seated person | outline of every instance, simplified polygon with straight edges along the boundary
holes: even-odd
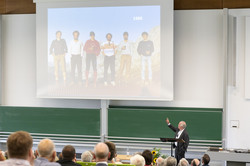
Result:
[[[146,163],[145,166],[151,166],[153,161],[153,156],[150,150],[144,150],[142,154],[142,155],[144,158]]]
[[[34,165],[35,166],[59,166],[61,165],[55,162],[56,157],[56,153],[54,144],[52,140],[48,139],[44,139],[39,142],[37,151],[38,153],[38,158],[35,160]]]
[[[106,142],[104,143],[108,146],[109,150],[109,154],[108,163],[114,163],[113,159],[116,157],[116,147],[114,143],[112,142]]]
[[[81,157],[81,161],[84,162],[92,162],[93,158],[93,156],[91,152],[89,151],[84,151],[86,152],[82,153]]]
[[[94,149],[94,151],[96,159],[96,166],[108,166],[108,165],[109,149],[107,145],[104,143],[100,143],[96,144],[96,145]]]
[[[176,166],[177,165],[177,161],[176,158],[170,156],[170,158],[169,156],[166,160],[165,158],[165,166]]]
[[[92,151],[90,151],[93,157],[92,162],[96,162],[96,160],[95,153]]]
[[[130,158],[130,163],[131,165],[140,166],[145,166],[145,161],[144,157],[138,154],[135,155]]]
[[[76,163],[76,154],[75,149],[74,147],[70,145],[67,145],[63,148],[62,153],[62,160],[56,161],[60,164],[62,165],[60,166],[81,166],[80,164]]]
[[[0,161],[2,161],[6,160],[4,152],[0,150]]]
[[[193,159],[191,162],[191,166],[199,166],[200,165],[200,161],[197,159]]]
[[[179,161],[178,166],[189,166],[189,165],[188,161],[184,158],[183,158]]]
[[[58,156],[58,159],[61,160],[62,160],[62,154],[61,152]]]
[[[18,131],[13,133],[8,137],[7,142],[8,155],[9,159],[4,161],[0,161],[0,165],[3,166],[29,166],[33,165],[34,159],[34,157],[32,148],[33,144],[33,140],[30,134],[24,131]]]
[[[156,160],[156,165],[159,166],[164,166],[164,159],[162,157],[158,157]]]
[[[210,158],[208,154],[204,154],[202,158],[202,165],[205,166],[210,166],[208,165],[210,161]]]

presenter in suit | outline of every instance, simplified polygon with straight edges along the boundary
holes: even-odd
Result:
[[[175,142],[173,146],[175,149],[175,158],[177,159],[177,163],[179,163],[179,161],[183,158],[185,158],[185,153],[187,150],[189,143],[189,136],[187,131],[186,130],[186,122],[182,121],[180,121],[177,128],[171,125],[171,124],[168,118],[166,118],[166,123],[167,123],[169,128],[175,132],[175,138],[178,139],[182,139],[186,142],[183,143]]]

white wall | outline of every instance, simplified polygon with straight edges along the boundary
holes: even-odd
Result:
[[[175,21],[174,28],[175,32],[174,65],[174,89],[175,101],[171,102],[115,101],[111,101],[111,104],[118,105],[137,105],[160,106],[189,107],[203,107],[222,108],[223,98],[223,68],[222,39],[223,21],[222,10],[189,10],[187,11],[175,11]],[[35,97],[36,87],[36,75],[35,32],[36,28],[35,15],[4,15],[2,18],[3,31],[2,29],[3,55],[3,105],[28,106],[43,106],[66,107],[92,107],[100,108],[100,100],[67,100],[45,99],[38,99]]]
[[[38,99],[34,96],[36,96],[36,37],[36,24],[35,15],[2,15],[2,32],[3,36],[2,39],[3,47],[2,53],[3,57],[3,95],[2,104],[12,106],[32,106],[55,107],[68,107],[91,108],[100,108],[100,101],[96,100],[67,100],[45,99]]]
[[[119,101],[112,101],[111,104],[118,105],[134,105],[157,106],[182,107],[206,107],[223,108],[223,10],[186,10],[184,11],[175,11],[174,16],[174,65],[174,102],[163,102]]]
[[[174,65],[175,101],[171,102],[116,101],[111,101],[111,104],[118,105],[137,105],[160,106],[191,107],[205,107],[222,108],[223,98],[223,75],[222,36],[223,24],[222,10],[191,10],[187,11],[175,11],[175,23],[174,27],[175,31]],[[3,36],[2,40],[3,44],[3,105],[28,106],[43,106],[66,107],[100,107],[100,100],[67,100],[45,99],[37,99],[35,96],[36,87],[35,40],[35,32],[36,28],[35,15],[3,15],[2,20],[3,29],[2,32]]]
[[[111,101],[111,104],[122,105],[137,105],[160,106],[197,107],[217,107],[222,108],[223,100],[222,94],[223,86],[223,63],[222,42],[223,21],[222,10],[190,10],[186,11],[175,11],[175,79],[175,101],[171,102],[150,102],[128,101]],[[35,77],[36,73],[35,56],[35,15],[4,15],[2,18],[3,73],[2,82],[3,80],[2,105],[27,106],[44,106],[65,107],[100,108],[100,100],[73,100],[35,99],[36,84]],[[249,13],[249,10],[243,10],[238,14],[237,25],[237,74],[236,87],[228,86],[227,110],[226,132],[227,148],[250,148],[250,143],[248,138],[250,137],[249,123],[250,111],[250,100],[244,99],[244,77],[245,69],[244,46],[245,24],[244,17],[240,17],[241,13]],[[230,120],[240,120],[240,126],[238,129],[230,128]],[[233,9],[234,15],[236,13]]]
[[[174,77],[175,87],[175,102],[169,102],[115,101],[111,101],[111,104],[120,105],[138,105],[161,106],[194,107],[216,107],[221,108],[223,103],[222,92],[223,77],[222,56],[222,10],[200,10],[190,11],[175,11],[175,62]],[[100,101],[96,100],[72,100],[38,99],[35,98],[36,83],[35,78],[36,71],[35,56],[35,15],[4,15],[2,19],[3,28],[2,32],[3,36],[2,40],[3,42],[3,105],[28,106],[44,106],[67,107],[100,107]]]
[[[249,129],[250,123],[249,119],[250,115],[250,100],[245,99],[245,86],[250,86],[250,85],[245,85],[245,23],[246,25],[245,18],[246,15],[250,16],[250,10],[242,9],[236,10],[229,10],[229,14],[237,18],[236,31],[236,69],[236,78],[235,83],[236,81],[236,87],[229,85],[228,84],[227,113],[227,148],[237,148],[250,149],[250,144],[249,140],[250,136],[250,131]],[[239,128],[230,128],[230,120],[239,120]],[[230,65],[229,68],[233,68]]]

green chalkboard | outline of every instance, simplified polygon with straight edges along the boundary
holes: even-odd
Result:
[[[19,130],[24,130],[33,133],[59,134],[85,135],[98,136],[100,135],[100,109],[86,109],[64,108],[55,108],[33,107],[10,107],[0,106],[0,131],[7,132],[11,132]]]
[[[150,108],[151,109],[143,108],[120,108],[114,107],[109,109],[108,114],[108,136],[128,137],[151,138],[169,137],[173,137],[174,133],[169,129],[165,121],[166,117],[169,117],[171,123],[175,126],[177,126],[179,121],[183,120],[187,122],[187,130],[191,140],[216,140],[221,141],[222,137],[222,109],[218,109],[186,108],[162,108],[158,109]]]

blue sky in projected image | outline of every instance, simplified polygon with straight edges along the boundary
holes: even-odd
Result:
[[[105,37],[108,32],[112,33],[114,38],[111,40],[118,44],[123,38],[122,37],[123,32],[125,31],[129,32],[129,36],[130,40],[134,41],[140,36],[143,31],[147,31],[151,30],[154,26],[160,26],[160,6],[128,6],[126,7],[99,7],[77,8],[58,8],[48,9],[48,45],[50,46],[52,40],[55,39],[55,32],[58,30],[62,31],[63,35],[62,38],[66,39],[68,44],[72,39],[72,32],[77,29],[80,33],[80,40],[84,42],[89,38],[89,32],[93,30],[96,34],[96,39],[99,41],[106,41]],[[134,17],[142,17],[142,20],[134,20]]]

